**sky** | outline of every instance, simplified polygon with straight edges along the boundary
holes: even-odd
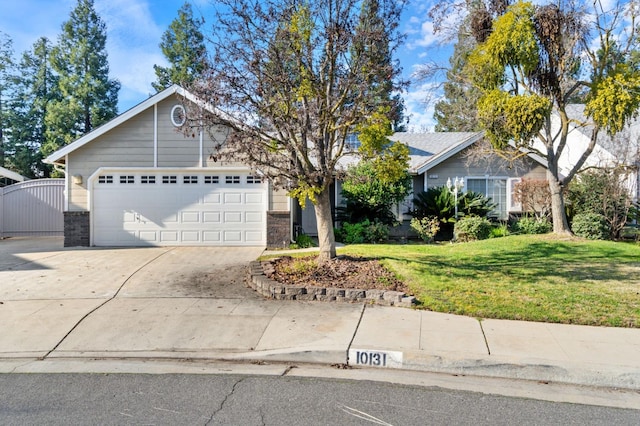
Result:
[[[176,15],[185,0],[95,0],[94,7],[107,26],[107,50],[110,67],[110,77],[119,80],[121,87],[119,94],[119,113],[123,112],[148,98],[154,91],[151,84],[155,79],[153,64],[167,65],[159,46],[162,35]],[[406,36],[405,42],[396,55],[403,69],[403,76],[411,82],[409,89],[403,94],[410,131],[420,132],[433,130],[433,97],[427,102],[433,82],[417,82],[411,77],[417,67],[429,61],[446,62],[451,47],[440,44],[432,32],[432,26],[427,15],[432,0],[411,0],[403,13],[400,29]],[[63,22],[69,19],[70,11],[77,5],[77,0],[2,0],[0,11],[0,31],[8,35],[13,41],[13,47],[17,58],[23,52],[30,49],[39,37],[45,36],[55,43],[60,33]],[[201,29],[206,35],[208,17],[212,16],[211,0],[190,0],[196,16],[202,15],[206,22]]]

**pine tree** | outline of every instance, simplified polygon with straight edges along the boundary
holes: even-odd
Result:
[[[59,76],[59,86],[62,98],[58,101],[52,102],[46,113],[46,141],[41,150],[46,155],[69,143],[98,126],[108,121],[117,115],[117,101],[120,85],[118,81],[109,79],[109,68],[106,47],[106,25],[94,10],[94,0],[79,0],[69,19],[63,24],[62,33],[52,53],[52,67]]]
[[[9,110],[6,106],[6,101],[11,85],[10,83],[13,63],[12,56],[13,56],[12,39],[4,33],[0,32],[0,166],[5,167],[5,130],[8,124],[8,114]]]
[[[355,54],[362,58],[361,65],[366,68],[374,66],[382,71],[371,75],[365,68],[363,74],[370,75],[369,88],[372,94],[371,99],[373,103],[371,107],[372,113],[382,107],[384,110],[388,110],[388,115],[394,131],[404,131],[406,126],[406,120],[404,116],[404,103],[399,93],[393,94],[395,83],[391,80],[392,69],[398,65],[392,62],[392,52],[390,48],[390,30],[385,27],[385,14],[393,11],[386,11],[382,8],[379,0],[365,0],[362,4],[362,9],[356,31],[362,36],[354,48]]]
[[[43,164],[40,149],[45,141],[46,128],[45,119],[49,104],[61,100],[57,77],[51,68],[50,59],[52,47],[51,43],[46,37],[42,37],[34,43],[32,50],[24,52],[16,70],[14,96],[11,102],[12,115],[10,128],[11,132],[10,147],[12,156],[8,161],[14,170],[28,177],[45,177],[49,175],[49,167]]]
[[[450,69],[446,72],[447,80],[443,86],[444,98],[436,103],[434,115],[436,121],[435,132],[468,132],[481,130],[477,115],[477,103],[481,93],[470,83],[470,79],[464,75],[464,71],[468,56],[476,45],[475,40],[466,34],[466,31],[462,27],[458,34],[458,40],[454,47],[454,51],[450,59]]]
[[[163,35],[160,46],[170,65],[166,67],[154,64],[154,68],[158,81],[151,84],[156,91],[161,91],[173,84],[188,85],[196,79],[206,69],[206,49],[203,35],[200,30],[200,26],[204,23],[203,19],[194,19],[191,4],[187,2],[178,10],[178,17],[174,19]]]

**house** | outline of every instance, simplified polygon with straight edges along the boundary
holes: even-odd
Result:
[[[290,243],[290,200],[285,192],[276,190],[254,170],[244,164],[222,161],[211,156],[214,144],[212,138],[225,140],[223,134],[211,136],[196,125],[190,129],[185,110],[198,103],[193,95],[178,86],[173,86],[153,96],[107,123],[50,155],[45,161],[65,170],[64,230],[65,246],[134,246],[153,245],[284,246]]]
[[[471,190],[484,194],[497,204],[495,216],[502,220],[507,220],[510,214],[521,213],[521,206],[513,198],[514,185],[523,178],[534,179],[546,179],[546,161],[535,155],[528,155],[512,163],[499,159],[495,154],[476,151],[483,142],[483,132],[402,133],[391,135],[390,140],[406,144],[409,148],[409,171],[412,176],[412,192],[402,204],[396,207],[395,213],[399,221],[411,219],[406,213],[412,206],[412,201],[416,194],[425,191],[429,188],[446,186],[448,180],[462,182],[461,191]],[[297,207],[294,211],[294,223],[299,224],[304,232],[310,235],[317,235],[313,206],[309,202],[304,210]],[[333,190],[334,198],[332,205],[341,205],[343,201],[340,192],[340,182],[335,182]]]
[[[8,186],[9,185],[27,180],[27,178],[17,173],[7,169],[3,167],[0,167],[0,187]]]

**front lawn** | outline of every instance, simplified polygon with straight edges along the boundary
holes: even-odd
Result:
[[[553,235],[534,236],[529,235],[499,238],[469,243],[430,245],[354,245],[343,248],[338,253],[378,258],[407,283],[421,303],[419,308],[482,318],[493,318],[623,327],[640,327],[640,245],[605,241],[590,241],[557,237]]]

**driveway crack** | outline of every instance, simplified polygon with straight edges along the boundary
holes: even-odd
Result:
[[[85,319],[98,310],[104,306],[109,302],[116,298],[122,289],[133,276],[148,265],[167,253],[168,253],[176,248],[171,248],[154,257],[148,261],[138,268],[127,277],[118,288],[114,294],[103,302],[91,310],[79,319],[67,333],[56,343],[54,347],[50,350],[43,356],[38,359],[42,360],[48,358],[67,338]]]

